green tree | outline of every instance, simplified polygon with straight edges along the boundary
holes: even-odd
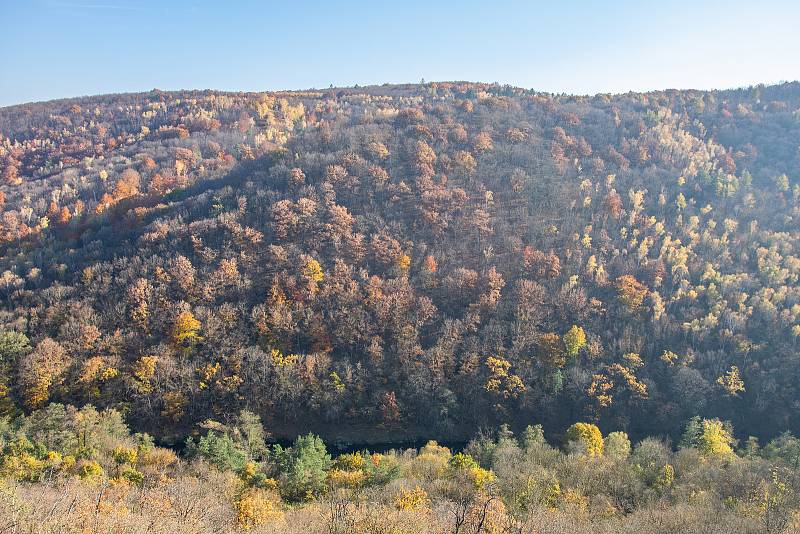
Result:
[[[0,365],[8,363],[12,364],[21,356],[31,351],[30,342],[26,335],[20,332],[12,331],[2,331],[0,334]]]
[[[679,443],[679,448],[696,448],[700,436],[703,430],[702,419],[698,416],[693,416],[687,423],[683,434]]]
[[[782,175],[775,177],[774,180],[776,186],[779,191],[784,192],[789,191],[789,180],[787,174],[782,174]]]
[[[538,424],[534,426],[528,425],[522,433],[522,446],[526,451],[531,450],[538,446],[545,445],[546,442],[542,425]]]
[[[190,456],[197,456],[205,458],[222,470],[240,471],[244,466],[247,460],[247,454],[233,439],[228,433],[218,433],[211,430],[204,436],[199,437],[196,441],[191,438],[187,439],[187,451]]]
[[[772,460],[772,459],[781,458],[791,466],[796,469],[800,468],[800,440],[787,431],[769,442],[761,451],[761,455],[765,458]]]
[[[279,445],[275,446],[274,455],[280,474],[280,489],[283,496],[289,500],[294,501],[312,500],[324,492],[327,472],[331,459],[321,438],[310,433],[305,436],[299,436],[290,448],[284,449]]]
[[[241,448],[245,450],[249,458],[257,460],[264,458],[268,452],[266,441],[268,434],[262,425],[260,416],[247,410],[242,410],[237,419],[234,435]]]
[[[32,349],[29,343],[29,340],[25,334],[14,331],[2,331],[0,334],[0,416],[9,415],[13,414],[16,408],[11,391],[11,371],[19,358],[29,353]]]

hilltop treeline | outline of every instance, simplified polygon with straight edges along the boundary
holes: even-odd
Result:
[[[585,97],[544,94],[505,86],[465,83],[432,84],[264,94],[196,92],[113,95],[17,106],[0,110],[0,299],[0,407],[10,417],[58,403],[117,409],[133,429],[179,444],[206,418],[230,424],[243,409],[256,414],[276,436],[290,439],[310,431],[341,441],[413,439],[467,440],[480,427],[540,423],[558,439],[575,420],[589,420],[603,430],[679,438],[691,416],[730,421],[739,432],[768,440],[798,427],[800,307],[800,225],[800,84],[722,91],[677,91]]]

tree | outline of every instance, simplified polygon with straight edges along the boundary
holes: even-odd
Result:
[[[377,159],[382,160],[387,159],[390,153],[387,147],[383,143],[377,142],[372,142],[367,145],[367,150],[370,155]]]
[[[488,132],[481,132],[476,135],[474,143],[474,150],[479,153],[491,151],[493,148],[493,142],[491,137]]]
[[[696,448],[703,456],[708,457],[727,456],[733,454],[732,445],[734,441],[731,428],[718,419],[702,419],[698,417],[693,417],[687,424],[684,434],[680,443],[681,447],[689,447]]]
[[[525,391],[525,385],[517,375],[510,373],[511,363],[502,358],[489,356],[486,360],[486,365],[489,375],[485,385],[486,391],[499,395],[504,399],[515,398]]]
[[[436,273],[438,267],[436,259],[433,255],[429,255],[425,257],[424,265],[424,269],[428,274],[432,274]]]
[[[460,151],[455,154],[454,160],[459,169],[466,175],[469,176],[473,174],[477,168],[477,164],[473,155],[466,151]]]
[[[778,191],[785,192],[789,190],[789,180],[786,174],[781,175],[774,178],[774,182]]]
[[[265,441],[268,436],[261,422],[261,418],[256,414],[247,410],[242,410],[239,414],[233,432],[234,437],[246,453],[249,459],[259,460],[263,458],[267,455],[268,451]]]
[[[275,446],[274,455],[280,474],[279,478],[281,494],[286,498],[292,501],[310,500],[322,494],[326,487],[326,471],[330,464],[331,458],[327,451],[324,443],[319,437],[309,433],[305,436],[299,436],[290,448],[284,449],[279,445]]]
[[[631,444],[630,440],[625,432],[612,432],[604,438],[604,451],[605,455],[616,459],[626,459],[629,455],[631,451]]]
[[[401,420],[401,411],[394,391],[389,392],[385,392],[381,397],[379,408],[383,423],[389,425],[395,425]]]
[[[542,425],[538,424],[533,426],[528,425],[523,432],[521,442],[522,445],[526,451],[532,451],[535,447],[547,446]]]
[[[113,196],[115,200],[119,200],[137,195],[141,184],[141,178],[138,172],[135,169],[129,168],[123,171],[115,186]]]
[[[539,360],[549,367],[559,368],[564,366],[566,362],[566,351],[563,338],[554,332],[549,332],[541,335],[537,341],[536,353]]]
[[[793,436],[791,432],[787,431],[770,441],[761,451],[761,455],[765,458],[773,460],[777,458],[781,458],[790,466],[795,469],[800,468],[800,441],[797,437]],[[756,451],[757,449],[757,441],[756,443]]]
[[[625,307],[628,311],[633,312],[637,310],[641,305],[649,292],[646,286],[630,275],[622,275],[616,279],[615,284],[619,300]]]
[[[242,494],[236,502],[237,520],[239,525],[244,529],[248,529],[255,527],[274,521],[280,520],[283,516],[280,505],[280,498],[272,491],[260,488],[248,488]]]
[[[177,423],[184,417],[186,408],[189,403],[189,401],[185,393],[178,391],[170,391],[163,394],[163,408],[160,413],[161,416],[173,423]]]
[[[188,437],[186,444],[187,454],[205,458],[221,469],[235,471],[237,472],[243,469],[247,460],[247,454],[245,450],[239,446],[229,434],[225,433],[218,433],[213,430],[209,430],[207,434],[194,440]]]
[[[63,226],[67,225],[71,219],[72,215],[68,207],[63,206],[59,211],[55,219],[56,224]]]
[[[12,379],[11,372],[19,359],[23,357],[31,351],[29,341],[26,335],[20,332],[14,331],[0,331],[0,417],[11,414],[14,410],[15,404],[12,397],[11,392]]]
[[[691,448],[696,447],[703,430],[703,426],[702,419],[698,416],[694,416],[687,422],[679,444],[679,448]]]
[[[133,364],[131,372],[135,388],[139,393],[144,394],[150,393],[152,389],[151,381],[155,374],[158,358],[155,356],[143,356]]]
[[[307,287],[310,293],[316,293],[319,284],[324,278],[324,273],[320,264],[316,259],[310,258],[305,262],[302,271],[302,275],[307,285]]]
[[[21,390],[24,404],[28,407],[34,409],[40,407],[49,399],[54,387],[60,384],[67,365],[67,354],[64,348],[51,338],[45,338],[29,353],[20,358],[18,369],[18,385]]]
[[[506,137],[509,142],[514,144],[519,143],[525,141],[528,137],[526,132],[518,128],[509,128],[506,132]]]
[[[424,141],[421,140],[416,142],[413,158],[414,164],[417,171],[422,177],[432,177],[435,173],[433,165],[435,164],[437,157],[433,149]]]
[[[576,325],[573,325],[568,332],[564,335],[563,340],[566,351],[569,356],[573,357],[577,356],[579,352],[586,344],[586,336],[584,330],[580,327]]]
[[[179,253],[171,263],[171,272],[176,283],[184,295],[189,295],[193,291],[196,281],[196,271],[190,260]]]
[[[9,164],[4,168],[3,173],[3,180],[8,184],[14,186],[20,185],[23,182],[19,174],[18,168],[14,165]]]
[[[611,216],[615,219],[619,219],[621,215],[623,206],[623,202],[621,197],[616,191],[612,189],[606,196],[604,201],[606,208]]]
[[[702,432],[697,441],[697,449],[705,456],[724,456],[733,454],[733,450],[731,446],[733,442],[732,432],[720,421],[716,420],[703,420],[702,427]]]
[[[545,253],[528,246],[523,251],[523,260],[525,268],[531,272],[535,277],[557,278],[561,273],[561,265],[559,257],[552,251]]]
[[[732,396],[738,396],[738,393],[745,391],[745,386],[740,374],[738,367],[734,365],[730,367],[729,371],[724,374],[717,379],[716,383],[721,386],[727,395]]]
[[[188,350],[192,348],[198,342],[202,339],[199,334],[201,328],[201,324],[190,311],[183,311],[179,313],[174,322],[172,333],[172,342],[178,348]]]
[[[26,354],[31,350],[29,339],[25,334],[15,331],[0,331],[0,365],[5,364],[13,364],[17,359]]]
[[[567,431],[565,437],[565,442],[569,450],[573,450],[587,454],[590,456],[602,456],[604,449],[604,443],[602,435],[599,429],[596,425],[588,423],[574,423]]]

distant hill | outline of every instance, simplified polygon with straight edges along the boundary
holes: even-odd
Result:
[[[13,414],[57,402],[118,408],[133,428],[177,443],[205,419],[228,421],[245,408],[259,414],[277,438],[313,430],[327,439],[356,443],[413,440],[421,436],[458,441],[504,421],[516,428],[539,422],[556,434],[577,420],[596,421],[604,431],[622,429],[633,435],[678,435],[692,415],[730,420],[741,435],[771,437],[800,425],[800,83],[722,91],[667,91],[582,97],[547,94],[505,86],[459,82],[276,93],[166,92],[99,96],[0,108],[0,413]]]

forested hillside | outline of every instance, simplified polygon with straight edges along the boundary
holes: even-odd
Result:
[[[290,439],[313,430],[328,440],[360,443],[428,439],[463,442],[480,429],[507,423],[516,431],[536,422],[558,438],[576,420],[590,421],[607,431],[678,438],[692,416],[730,421],[741,439],[751,435],[767,440],[800,427],[800,83],[725,91],[676,91],[585,97],[546,94],[504,86],[465,82],[284,93],[154,92],[84,98],[0,108],[0,404],[3,415],[18,416],[54,403],[115,408],[135,431],[149,432],[163,443],[180,443],[208,419],[230,424],[243,409],[257,414],[275,438]]]

